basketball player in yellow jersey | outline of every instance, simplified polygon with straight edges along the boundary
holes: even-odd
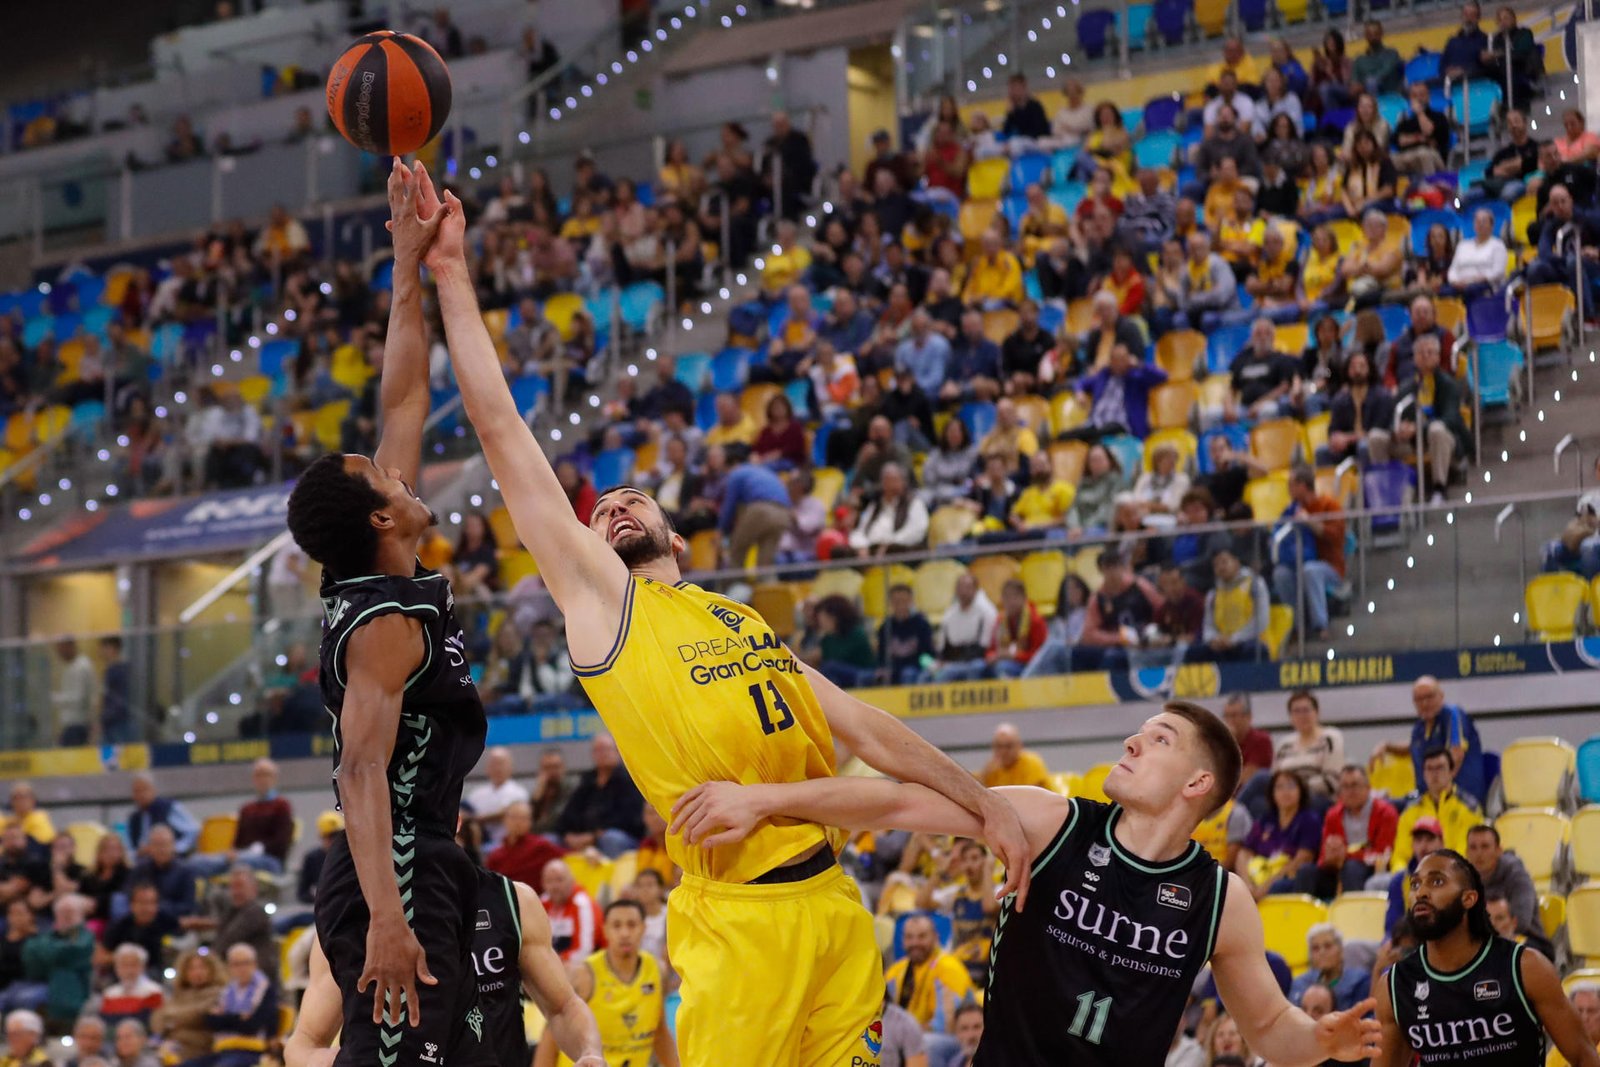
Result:
[[[598,500],[588,526],[578,521],[552,469],[515,406],[476,302],[464,248],[460,201],[446,194],[451,207],[424,259],[434,277],[449,350],[464,402],[517,530],[566,620],[571,660],[641,792],[663,818],[680,796],[703,782],[784,783],[833,776],[835,734],[868,765],[893,778],[923,784],[973,814],[1009,873],[1004,891],[1025,900],[1030,856],[1018,818],[1007,802],[893,717],[850,696],[798,661],[751,608],[682,581],[677,559],[685,546],[653,499],[631,486],[610,490]],[[883,976],[871,919],[835,859],[843,835],[805,820],[776,819],[731,847],[689,847],[679,835],[668,836],[667,851],[686,873],[669,900],[669,954],[682,979],[677,1031],[683,1061],[691,1067],[757,1064],[767,1067],[871,1067],[879,1062]]]
[[[609,1067],[649,1067],[653,1055],[661,1067],[678,1067],[679,1059],[665,1016],[665,991],[658,960],[640,950],[645,928],[643,906],[633,899],[617,899],[606,907],[604,917],[606,948],[570,965],[570,977],[575,993],[589,1004],[600,1032],[605,1061]],[[553,1042],[541,1042],[533,1059],[533,1067],[573,1067],[572,1061],[557,1052]]]

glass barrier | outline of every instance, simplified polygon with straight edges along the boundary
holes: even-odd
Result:
[[[1540,570],[1545,548],[1573,515],[1573,492],[1340,513],[1346,527],[1346,577],[1330,586],[1330,634],[1321,640],[1287,604],[1306,589],[1306,571],[1292,563],[1299,540],[1280,523],[1229,523],[1174,527],[1169,520],[1125,534],[1070,539],[1061,530],[999,543],[965,542],[886,558],[795,564],[757,569],[689,571],[688,579],[755,607],[802,656],[816,655],[816,605],[823,596],[840,595],[853,604],[874,636],[893,585],[910,585],[916,605],[935,622],[952,599],[957,576],[970,572],[993,603],[1002,604],[1008,580],[1017,579],[1048,625],[1069,574],[1098,590],[1101,551],[1115,545],[1132,562],[1135,576],[1160,586],[1162,562],[1173,561],[1193,589],[1215,581],[1198,546],[1232,545],[1241,563],[1261,578],[1272,601],[1263,640],[1220,655],[1163,640],[1139,619],[1125,657],[1097,658],[1059,649],[1030,675],[1149,670],[1200,660],[1283,665],[1286,686],[1305,668],[1339,660],[1381,682],[1398,654],[1466,650],[1492,656],[1501,648],[1513,668],[1540,640],[1566,641],[1593,628],[1598,590],[1575,579],[1545,579],[1528,601],[1523,592]],[[306,672],[314,671],[321,614],[313,593],[268,590],[265,564],[240,575],[249,608],[239,614],[236,598],[199,612],[195,623],[124,632],[128,710],[120,737],[155,742],[212,741],[322,731],[326,725],[320,697]],[[52,638],[0,643],[0,748],[48,747],[61,738],[59,695],[64,665]],[[537,620],[559,618],[520,550],[501,550],[509,591],[487,599],[456,601],[475,675],[488,687],[495,681],[491,636],[505,619],[526,635]],[[570,693],[525,700],[488,691],[485,701],[499,714],[583,705],[577,688]],[[893,680],[864,668],[848,679],[857,686],[947,678],[933,664]],[[97,633],[78,636],[101,676]],[[691,537],[693,559],[705,553],[707,537]],[[447,518],[442,534],[452,541],[457,531]],[[982,667],[962,677],[987,676]]]

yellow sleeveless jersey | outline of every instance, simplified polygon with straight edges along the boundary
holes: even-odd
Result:
[[[829,726],[800,664],[752,608],[690,584],[670,585],[631,575],[618,636],[607,658],[595,665],[574,664],[574,670],[615,742],[636,786],[665,820],[680,796],[703,782],[782,783],[834,776],[835,755]],[[837,853],[844,843],[844,831],[782,818],[764,822],[741,843],[710,849],[686,845],[678,834],[667,837],[667,852],[686,873],[722,882],[745,883],[825,841]]]
[[[664,1009],[664,990],[657,961],[649,953],[640,953],[638,971],[631,982],[625,982],[614,973],[607,961],[605,950],[599,950],[586,959],[594,978],[593,993],[588,1002],[598,1026],[606,1062],[613,1067],[646,1067],[650,1064],[655,1033],[661,1022]],[[571,1062],[564,1054],[558,1058],[561,1067],[571,1067]]]

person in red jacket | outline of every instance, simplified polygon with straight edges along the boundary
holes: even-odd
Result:
[[[528,884],[536,893],[543,894],[545,890],[543,875],[547,864],[566,855],[566,850],[547,837],[534,833],[531,806],[524,802],[515,802],[508,806],[502,816],[505,833],[500,844],[485,856],[484,867],[513,881]]]
[[[605,945],[601,911],[589,894],[578,884],[573,873],[563,859],[552,859],[546,864],[543,874],[544,891],[541,901],[550,919],[553,947],[564,962],[584,959]]]
[[[1338,788],[1338,800],[1326,813],[1321,840],[1319,861],[1315,866],[1307,865],[1297,877],[1297,890],[1330,900],[1340,891],[1361,891],[1374,872],[1387,869],[1395,842],[1399,813],[1385,798],[1373,795],[1365,768],[1351,763],[1341,770]]]
[[[995,625],[988,657],[996,678],[1018,678],[1046,639],[1046,626],[1036,608],[1028,598],[1024,583],[1018,579],[1010,579],[1003,585],[1001,609]]]

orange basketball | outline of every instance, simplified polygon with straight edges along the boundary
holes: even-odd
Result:
[[[339,133],[361,150],[380,155],[404,155],[414,152],[436,136],[449,114],[452,96],[450,75],[444,61],[428,43],[415,36],[386,30],[368,34],[353,42],[332,67],[326,89],[328,114]]]

